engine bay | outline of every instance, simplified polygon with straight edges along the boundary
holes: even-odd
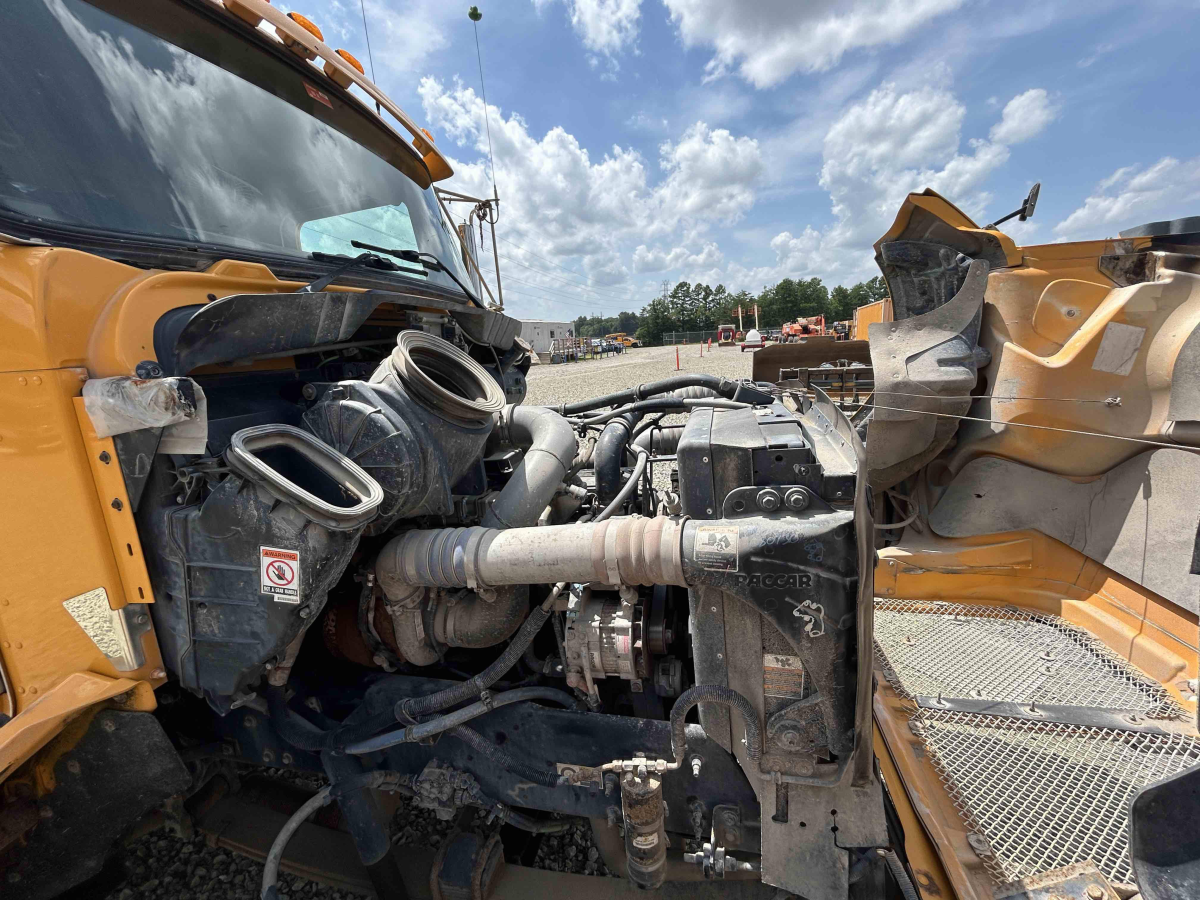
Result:
[[[115,443],[128,481],[138,453],[153,460],[137,491],[136,518],[156,597],[149,610],[175,689],[163,711],[182,740],[256,763],[318,772],[337,784],[371,774],[447,819],[470,805],[535,834],[584,816],[619,849],[625,874],[640,888],[658,888],[670,867],[693,865],[708,878],[739,872],[808,895],[883,883],[887,825],[870,749],[869,665],[872,540],[861,443],[849,420],[826,398],[782,393],[771,385],[689,374],[558,407],[523,406],[525,357],[511,337],[479,342],[445,316],[387,333],[364,324],[342,348],[292,351],[287,369],[253,354],[250,365],[194,367],[205,351],[193,315],[171,332],[208,412],[205,454],[156,453],[120,434]],[[386,839],[370,805],[339,799],[361,853]]]

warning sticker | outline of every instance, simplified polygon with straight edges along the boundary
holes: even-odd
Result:
[[[694,555],[697,562],[706,569],[720,571],[736,572],[738,568],[738,548],[739,526],[717,525],[700,525],[696,528],[694,542]]]
[[[300,558],[298,552],[284,549],[260,547],[260,593],[272,595],[277,602],[297,604],[300,602]]]
[[[764,695],[796,700],[803,699],[805,674],[802,660],[798,657],[774,654],[763,654]]]

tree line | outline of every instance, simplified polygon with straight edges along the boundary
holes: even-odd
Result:
[[[759,304],[759,322],[765,328],[775,328],[801,317],[824,315],[828,323],[851,319],[856,308],[885,298],[889,294],[883,277],[877,276],[849,287],[842,285],[829,289],[819,278],[801,279],[785,278],[773,286],[765,287],[757,296],[747,291],[729,292],[724,285],[711,286],[701,283],[678,282],[665,296],[657,296],[644,306],[640,313],[623,312],[611,317],[581,316],[574,321],[575,334],[580,337],[598,337],[617,332],[635,334],[645,344],[659,344],[667,332],[714,331],[721,324],[737,323],[737,307],[741,305],[747,329],[753,326],[753,306]]]

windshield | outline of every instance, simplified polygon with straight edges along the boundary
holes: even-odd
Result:
[[[80,0],[31,0],[0,4],[0,34],[4,34],[6,61],[0,68],[0,214],[45,225],[61,225],[229,248],[232,255],[279,254],[307,257],[311,251],[358,256],[350,240],[431,253],[467,282],[455,239],[432,194],[365,147],[275,95],[211,63]],[[426,280],[455,288],[444,273],[430,273]],[[280,65],[280,79],[298,77]]]

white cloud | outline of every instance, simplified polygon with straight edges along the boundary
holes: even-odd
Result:
[[[635,150],[614,145],[598,159],[571,134],[556,126],[538,138],[518,114],[505,115],[494,105],[489,108],[497,179],[502,202],[500,234],[513,242],[500,253],[533,267],[517,275],[533,284],[570,293],[569,282],[579,279],[608,294],[610,308],[640,308],[646,299],[630,276],[672,268],[711,266],[722,260],[719,249],[701,236],[712,224],[738,221],[752,206],[764,166],[757,141],[696,122],[677,138],[660,144],[657,184],[647,161]],[[460,146],[469,161],[451,160],[456,173],[448,187],[478,196],[490,195],[482,101],[471,88],[426,77],[419,86],[426,120],[446,138]],[[583,271],[575,276],[554,267],[579,265]],[[628,300],[619,299],[620,289],[631,294]],[[650,249],[660,242],[673,250]]]
[[[790,230],[778,233],[769,243],[776,256],[774,265],[748,269],[732,266],[727,284],[756,288],[784,277],[822,277],[828,284],[849,283],[877,274],[871,245],[889,226],[908,193],[932,187],[975,218],[981,219],[992,196],[983,188],[988,177],[1009,160],[1009,146],[999,140],[1028,139],[1030,129],[1000,128],[1014,104],[1010,101],[990,139],[968,139],[965,153],[961,135],[966,109],[950,91],[930,86],[904,92],[887,82],[844,111],[825,134],[819,184],[829,193],[834,222],[822,230],[809,225],[797,234]]]
[[[562,0],[568,6],[568,13],[573,27],[587,49],[594,53],[612,56],[637,42],[641,0]],[[549,5],[554,0],[532,0],[539,11]]]
[[[1058,107],[1050,102],[1047,92],[1040,88],[1035,88],[1018,95],[1008,102],[1004,108],[1001,121],[991,128],[990,139],[1000,144],[1011,145],[1027,141],[1042,132],[1057,116],[1059,111]]]
[[[798,71],[817,72],[834,67],[848,50],[900,43],[925,23],[962,5],[965,0],[829,0],[820,3],[791,0],[663,0],[686,46],[711,46],[715,52],[707,67],[708,77],[718,77],[737,67],[738,74],[758,88],[774,86]]]
[[[694,253],[682,246],[675,247],[666,252],[660,248],[649,248],[644,244],[637,246],[632,255],[633,270],[640,274],[660,272],[684,268],[694,269],[699,268],[714,268],[723,261],[723,255],[715,243],[707,242],[699,252]]]
[[[1147,222],[1174,218],[1192,213],[1200,199],[1200,157],[1182,161],[1169,156],[1163,158],[1147,169],[1134,165],[1121,168],[1099,183],[1092,194],[1075,210],[1054,228],[1055,236],[1061,240],[1090,239],[1112,236],[1121,230]]]

